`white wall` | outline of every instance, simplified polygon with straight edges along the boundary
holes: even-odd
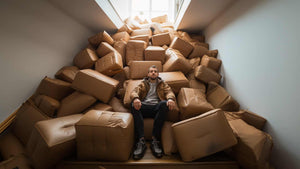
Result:
[[[272,155],[272,162],[275,167],[279,169],[293,169],[300,168],[300,122],[299,124],[300,116],[299,108],[300,96],[300,74],[298,70],[300,61],[300,24],[299,20],[300,12],[300,1],[294,1],[290,0],[286,1],[253,0],[251,1],[238,1],[205,29],[205,36],[212,49],[219,49],[220,54],[219,57],[223,61],[222,72],[224,79],[223,83],[229,92],[238,100],[242,107],[257,113],[265,117],[268,121],[266,131],[271,134],[274,140],[274,147]]]
[[[32,0],[28,1],[18,0],[0,0],[0,7],[0,79],[0,123],[13,112],[30,96],[31,96],[44,76],[48,76],[53,77],[57,70],[66,65],[71,65],[73,57],[88,44],[87,38],[95,33],[86,27],[64,13],[48,1],[42,0]]]

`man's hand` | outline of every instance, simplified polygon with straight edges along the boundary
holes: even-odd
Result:
[[[169,110],[173,110],[175,107],[175,102],[173,100],[169,99],[167,102],[167,107],[168,105]]]
[[[135,100],[134,98],[133,105],[136,110],[139,110],[140,109],[142,104],[141,105],[141,101],[137,98]]]

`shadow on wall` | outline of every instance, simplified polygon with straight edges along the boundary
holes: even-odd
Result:
[[[288,165],[290,169],[294,169],[299,168],[299,164],[298,166],[299,161],[298,161],[300,157],[297,157],[297,154],[293,154],[292,152],[287,151],[287,150],[286,146],[290,146],[282,143],[283,142],[278,142],[279,138],[277,138],[277,136],[276,132],[273,128],[271,124],[267,121],[264,131],[265,129],[272,137],[274,146],[273,147],[270,161],[272,165],[278,164],[274,167],[277,169],[285,169],[281,167],[280,168],[280,163],[288,164]],[[287,138],[285,139],[290,139],[288,138]]]
[[[49,4],[50,3],[56,8],[83,26],[89,29],[95,33],[97,33],[104,30],[109,33],[113,33],[116,32],[117,28],[104,12],[99,6],[95,0],[63,0],[65,1],[57,0],[49,0]]]
[[[242,5],[242,9],[240,8],[235,8],[235,5],[239,4],[237,3],[242,3],[238,0],[236,1],[235,1],[219,14],[219,16],[214,19],[212,21],[204,30],[208,27],[210,27],[210,31],[208,32],[204,31],[205,35],[210,37],[217,33],[228,25],[233,22],[238,18],[242,17],[245,14],[252,9],[257,6],[265,0],[259,0],[245,1],[241,2],[245,4]],[[232,11],[230,14],[230,16],[225,12],[232,9],[237,9]],[[218,20],[218,24],[214,24],[216,20]],[[218,19],[220,18],[220,16],[222,16],[222,20]]]

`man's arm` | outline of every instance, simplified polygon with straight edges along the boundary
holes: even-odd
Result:
[[[169,110],[173,110],[174,109],[176,105],[175,104],[176,99],[175,95],[172,90],[170,86],[166,83],[164,83],[164,93],[167,100],[167,105],[169,109]]]

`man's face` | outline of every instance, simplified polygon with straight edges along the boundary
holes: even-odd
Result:
[[[158,76],[158,72],[157,68],[150,68],[148,73],[148,77],[152,79],[153,80],[155,80]]]

